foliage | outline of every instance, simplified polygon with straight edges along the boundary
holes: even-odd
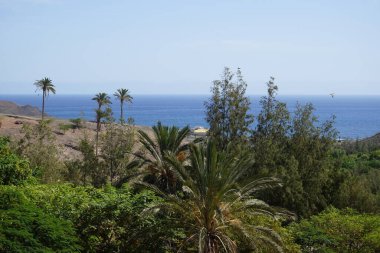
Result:
[[[291,225],[291,230],[296,240],[302,247],[303,252],[380,252],[380,216],[378,215],[358,214],[350,209],[340,210],[333,208],[329,208],[318,215],[314,216],[307,220],[303,220],[299,223]]]
[[[253,197],[259,190],[278,185],[277,181],[272,178],[261,178],[242,185],[238,185],[239,180],[252,162],[251,158],[248,154],[218,152],[214,142],[209,140],[206,147],[202,145],[191,145],[189,162],[184,164],[178,160],[176,156],[171,155],[170,160],[174,170],[183,184],[183,191],[175,194],[168,194],[161,191],[156,186],[142,183],[147,187],[153,190],[164,198],[165,202],[161,203],[155,207],[177,215],[172,218],[178,218],[177,222],[186,230],[186,238],[182,247],[186,251],[196,248],[200,252],[236,252],[239,246],[233,237],[239,235],[246,239],[252,249],[259,248],[263,244],[275,251],[282,252],[282,241],[276,232],[268,228],[254,224],[247,224],[240,218],[249,214],[253,216],[260,214],[271,216],[280,215],[279,212]]]
[[[334,200],[334,206],[341,208],[350,207],[362,212],[379,213],[380,211],[380,158],[378,155],[378,150],[367,153],[358,153],[348,154],[340,148],[335,150],[333,158],[337,161],[337,166],[340,166],[345,174],[344,179],[337,190]]]
[[[122,125],[124,122],[124,117],[123,110],[124,102],[131,103],[132,103],[133,98],[130,94],[128,90],[128,89],[121,88],[116,90],[118,91],[114,93],[114,95],[120,102],[120,121]]]
[[[109,96],[105,93],[98,93],[91,99],[97,102],[98,106],[99,107],[95,110],[96,118],[96,136],[95,151],[96,157],[98,154],[98,148],[99,132],[101,128],[101,123],[102,119],[109,117],[111,113],[111,109],[109,107],[105,110],[102,110],[102,106],[107,106],[112,103]]]
[[[67,170],[64,174],[65,179],[77,185],[82,185],[93,184],[98,186],[103,185],[105,181],[104,177],[98,177],[99,173],[103,174],[102,169],[101,163],[95,153],[95,149],[93,144],[86,136],[79,142],[79,151],[81,152],[82,158],[68,161],[64,162]]]
[[[82,128],[83,127],[83,123],[84,123],[82,119],[80,118],[73,118],[75,119],[70,119],[70,121],[73,125],[73,130]]]
[[[269,94],[261,99],[261,111],[258,117],[258,122],[251,139],[252,148],[255,155],[255,162],[248,174],[249,177],[266,176],[275,176],[281,179],[284,185],[281,191],[265,192],[259,196],[271,204],[288,208],[303,216],[308,216],[322,210],[331,202],[337,187],[333,184],[339,181],[337,170],[332,161],[330,155],[334,145],[336,134],[333,124],[333,119],[320,124],[314,114],[314,109],[311,104],[297,105],[296,110],[293,115],[290,114],[285,104],[277,100],[276,95],[278,88],[274,83],[274,77],[267,84]]]
[[[139,165],[139,162],[135,160],[132,155],[132,151],[135,140],[135,132],[134,128],[129,126],[121,125],[121,126],[111,123],[106,126],[106,131],[102,134],[100,144],[101,153],[100,157],[101,157],[105,167],[104,171],[104,175],[98,175],[98,177],[104,177],[106,181],[109,180],[113,184],[129,175],[128,172]]]
[[[135,193],[131,188],[124,184],[120,189],[116,189],[108,185],[102,189],[98,189],[88,186],[87,187],[75,186],[68,184],[57,184],[55,185],[33,185],[25,186],[14,191],[17,196],[21,195],[23,201],[29,201],[45,212],[59,218],[71,221],[74,225],[77,231],[77,237],[81,239],[82,245],[86,252],[166,252],[165,249],[175,248],[179,237],[184,233],[180,229],[172,229],[170,220],[163,216],[155,217],[142,212],[151,205],[161,202],[160,198],[148,191],[144,191]]]
[[[0,218],[0,252],[79,252],[81,248],[79,245],[79,241],[76,235],[71,222],[62,220],[44,212],[33,204],[27,201],[22,194],[17,192],[16,188],[0,187],[0,199],[4,200],[8,200],[7,202],[1,201]]]
[[[0,137],[0,185],[19,185],[23,183],[32,179],[32,174],[33,172],[29,165],[29,162],[26,160],[21,158],[12,152],[9,146],[9,139],[4,137]]]
[[[59,124],[59,128],[63,133],[64,134],[65,134],[67,130],[73,129],[73,125],[71,124]]]
[[[117,191],[112,188],[106,189],[97,201],[92,203],[86,208],[82,212],[77,224],[81,239],[84,241],[85,248],[90,252],[164,252],[168,240],[170,240],[171,231],[169,222],[164,219],[156,219],[151,215],[140,215],[146,207],[159,200],[151,193],[146,191],[136,194],[131,194],[130,189],[124,187]]]
[[[179,186],[176,174],[173,170],[171,164],[169,164],[166,158],[166,154],[171,154],[179,158],[179,160],[183,162],[186,157],[186,152],[188,146],[184,144],[184,140],[190,134],[190,129],[188,126],[181,129],[174,127],[163,126],[159,121],[157,125],[152,127],[154,136],[154,138],[152,138],[145,132],[141,130],[138,131],[140,139],[143,149],[135,154],[138,158],[142,159],[145,171],[148,176],[147,181],[156,185],[162,190],[173,193]]]
[[[279,219],[275,219],[271,217],[264,215],[251,215],[248,213],[245,215],[243,214],[241,219],[246,223],[252,226],[258,226],[265,227],[272,230],[280,236],[282,241],[282,249],[284,253],[301,253],[301,247],[296,243],[291,231],[281,224],[285,220]],[[243,236],[237,237],[236,238],[239,242],[239,252],[252,252],[251,242],[251,238],[247,238]],[[266,253],[272,253],[273,249],[270,244],[268,244],[264,241],[257,247],[255,252]]]
[[[49,121],[44,120],[35,125],[24,124],[22,129],[23,137],[18,141],[16,149],[17,153],[24,158],[27,158],[30,163],[31,168],[35,171],[39,171],[39,175],[37,175],[43,182],[50,183],[59,181],[62,177],[62,172],[64,167],[63,163],[59,158],[59,151],[55,142],[55,138],[49,125]]]
[[[205,102],[206,112],[206,120],[210,126],[209,135],[215,139],[219,148],[224,149],[228,143],[232,142],[236,144],[243,143],[247,140],[247,136],[251,131],[250,127],[253,122],[253,115],[249,114],[250,100],[245,95],[247,85],[243,79],[240,69],[237,70],[236,75],[236,81],[233,80],[234,74],[226,67],[221,80],[215,80],[211,89],[212,95],[209,101]]]
[[[56,93],[55,87],[52,82],[52,80],[46,77],[45,78],[38,80],[33,84],[35,85],[37,90],[42,90],[43,94],[42,95],[42,120],[44,120],[45,103],[45,99],[49,94],[50,92],[54,94]]]

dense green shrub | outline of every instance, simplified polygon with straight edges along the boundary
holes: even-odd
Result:
[[[178,243],[176,238],[180,237],[184,234],[181,229],[174,229],[169,218],[159,214],[155,216],[144,213],[144,210],[154,203],[158,203],[162,200],[149,191],[135,192],[129,187],[125,185],[119,189],[117,189],[109,185],[102,189],[98,189],[90,186],[75,186],[71,184],[56,184],[52,185],[27,185],[17,189],[16,193],[21,194],[23,198],[35,204],[46,213],[62,219],[70,220],[73,223],[83,247],[88,252],[163,252],[167,249],[174,249]]]
[[[12,152],[9,146],[9,139],[4,137],[0,137],[0,185],[17,185],[21,184],[26,180],[31,179],[32,171],[27,160],[21,158]]]
[[[28,200],[16,187],[8,186],[1,186],[0,191],[1,206],[0,213],[0,252],[79,252],[81,248],[74,229],[71,222],[60,219],[50,214],[46,213]]]
[[[370,252],[380,252],[380,215],[359,214],[350,209],[340,210],[333,208],[329,208],[318,215],[313,216],[309,219],[302,220],[301,223],[293,224],[290,228],[296,240],[302,247],[303,252],[335,252],[339,253],[350,252],[359,252],[363,253]]]

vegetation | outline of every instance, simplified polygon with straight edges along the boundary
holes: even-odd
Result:
[[[180,162],[184,162],[186,158],[186,149],[189,147],[183,143],[185,139],[190,133],[190,128],[186,127],[182,128],[162,126],[162,125],[159,121],[157,125],[152,127],[155,139],[152,139],[148,134],[141,130],[138,131],[141,143],[144,148],[135,154],[139,158],[143,161],[144,168],[145,172],[148,176],[146,180],[153,183],[163,190],[173,193],[179,188],[178,179],[176,173],[167,159],[167,155],[174,155]]]
[[[350,209],[339,210],[334,208],[329,208],[321,213],[306,220],[304,220],[291,226],[290,229],[294,235],[296,240],[302,247],[303,252],[378,252],[380,249],[380,216],[378,215],[360,214]]]
[[[11,152],[9,145],[9,139],[0,136],[0,185],[18,185],[22,184],[27,180],[31,178],[32,174],[32,169],[30,168],[28,160],[23,159]]]
[[[294,253],[303,252],[380,252],[380,147],[376,137],[355,142],[337,142],[333,119],[320,123],[311,104],[300,105],[290,114],[286,104],[277,99],[278,88],[272,77],[267,84],[268,94],[260,99],[261,112],[255,117],[257,124],[252,127],[253,117],[249,112],[250,103],[245,91],[247,86],[238,70],[235,77],[226,67],[222,80],[215,81],[212,87],[212,97],[205,103],[207,119],[210,125],[209,135],[203,139],[190,140],[190,127],[163,126],[159,121],[150,131],[137,130],[133,125],[116,124],[111,110],[108,106],[111,102],[108,94],[100,93],[93,98],[97,103],[96,139],[92,140],[83,127],[83,136],[77,148],[79,155],[70,159],[60,156],[50,120],[42,120],[35,125],[23,124],[21,139],[16,140],[0,137],[0,252],[199,252],[203,253],[226,252]],[[128,90],[120,89],[121,119],[123,124],[123,102],[128,102]],[[82,119],[74,119],[69,126],[72,130],[82,128]]]
[[[64,168],[64,164],[59,157],[59,152],[54,135],[50,127],[50,120],[39,121],[38,125],[23,124],[22,131],[23,136],[16,142],[16,153],[22,157],[28,160],[33,171],[33,174],[38,176],[43,183],[51,183],[60,181],[62,172]]]
[[[124,108],[124,102],[131,103],[132,103],[133,98],[129,93],[128,89],[120,88],[122,89],[118,89],[117,92],[114,93],[114,95],[120,102],[120,123],[122,124],[125,122],[124,119],[123,106]]]
[[[236,81],[233,80],[234,75],[229,68],[225,68],[222,78],[223,79],[214,81],[211,89],[212,95],[209,101],[205,102],[206,112],[206,120],[210,126],[209,131],[209,135],[214,138],[219,148],[224,149],[230,142],[237,144],[245,143],[247,140],[247,136],[251,130],[250,126],[253,122],[253,115],[249,114],[250,103],[249,98],[245,96],[246,89],[247,85],[243,79],[240,69],[237,70],[236,75]]]
[[[109,116],[109,110],[102,110],[102,106],[105,106],[111,104],[110,97],[105,93],[98,93],[91,99],[97,102],[98,106],[99,107],[95,110],[96,116],[96,146],[95,150],[96,156],[98,153],[98,148],[99,132],[101,128],[101,120],[106,117]]]
[[[35,85],[37,90],[41,90],[42,92],[42,113],[41,117],[43,121],[44,120],[45,104],[45,99],[49,94],[50,92],[54,94],[56,93],[55,87],[52,82],[52,80],[46,77],[45,78],[38,80],[33,84]]]
[[[152,185],[144,184],[163,197],[165,201],[157,206],[177,214],[177,223],[186,228],[186,235],[182,248],[187,251],[192,248],[197,248],[199,252],[237,252],[238,246],[234,239],[239,235],[250,243],[250,249],[254,250],[262,244],[271,245],[273,251],[282,252],[282,242],[278,234],[268,228],[247,223],[243,219],[248,214],[255,215],[276,215],[280,214],[263,202],[254,198],[254,194],[258,191],[278,184],[278,180],[271,178],[262,178],[239,185],[239,181],[252,162],[250,155],[245,154],[223,153],[218,152],[214,141],[210,140],[205,144],[191,145],[189,163],[185,165],[172,155],[169,159],[175,172],[183,186],[183,192],[176,194],[167,194]],[[190,244],[188,249],[186,244]]]
[[[75,129],[79,129],[83,127],[83,120],[80,118],[73,118],[75,119],[70,119],[70,122],[74,125],[72,126],[73,132]]]

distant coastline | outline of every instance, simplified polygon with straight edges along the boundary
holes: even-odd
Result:
[[[312,96],[304,96],[292,95],[280,96],[279,94],[278,99],[286,103],[290,111],[294,111],[297,101],[303,104],[311,102],[314,106],[321,122],[330,119],[334,114],[336,117],[336,122],[335,126],[340,133],[339,138],[346,139],[366,138],[374,135],[380,131],[380,96],[336,96],[332,99],[329,95],[323,96],[318,95]],[[163,124],[170,125],[175,125],[181,127],[188,125],[191,127],[200,126],[207,127],[205,120],[204,103],[209,97],[205,95],[134,95],[134,100],[132,105],[128,105],[125,109],[126,117],[133,117],[136,125],[149,126],[153,126],[159,119]],[[46,113],[54,118],[63,119],[68,119],[81,117],[89,121],[94,120],[94,114],[95,102],[91,100],[92,95],[52,95],[47,98]],[[5,100],[12,101],[20,105],[29,105],[37,107],[41,107],[41,97],[36,94],[29,95],[0,95],[0,100]],[[252,106],[251,112],[257,116],[259,112],[259,101],[261,96],[251,96]],[[119,108],[117,101],[113,100],[112,108],[116,119],[119,114]]]

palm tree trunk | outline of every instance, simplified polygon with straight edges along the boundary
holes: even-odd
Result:
[[[43,91],[42,107],[42,122],[44,119],[44,115],[45,101],[45,97],[46,91]]]
[[[96,156],[98,156],[98,143],[99,135],[100,125],[100,121],[97,121],[96,132],[96,145],[95,150],[96,148],[95,152],[96,150]]]
[[[122,125],[124,123],[123,112],[123,104],[122,100],[120,104],[121,106],[121,112],[120,121]]]

